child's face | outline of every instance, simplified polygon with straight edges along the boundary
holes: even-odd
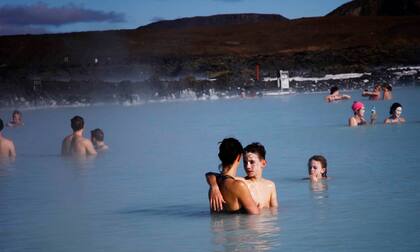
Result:
[[[319,179],[322,178],[322,174],[325,172],[325,168],[323,168],[321,162],[319,161],[311,160],[309,169],[310,177],[313,178]]]
[[[266,165],[266,160],[262,159],[262,161],[259,157],[258,154],[250,153],[246,153],[246,155],[244,155],[244,159],[243,161],[244,165],[244,169],[247,174],[248,178],[261,178],[262,176],[262,172],[264,168]]]

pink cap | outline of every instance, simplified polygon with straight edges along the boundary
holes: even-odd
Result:
[[[352,106],[352,110],[355,112],[363,108],[364,106],[364,104],[362,102],[358,101],[354,101],[353,105]]]

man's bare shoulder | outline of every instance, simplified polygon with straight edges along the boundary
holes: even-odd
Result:
[[[73,137],[73,134],[71,134],[67,136],[63,139],[63,143],[65,141],[71,141]]]
[[[275,183],[273,181],[263,178],[262,177],[261,181],[263,184],[269,187],[275,187]]]

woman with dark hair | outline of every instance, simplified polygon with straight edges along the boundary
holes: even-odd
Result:
[[[259,209],[253,199],[244,181],[235,179],[243,152],[243,148],[240,142],[234,138],[226,138],[220,143],[218,156],[221,161],[219,168],[221,170],[220,174],[217,178],[217,184],[224,199],[223,210],[230,213],[238,213],[259,214]]]
[[[402,105],[399,103],[393,103],[390,108],[390,112],[389,112],[391,116],[386,119],[385,119],[384,123],[387,124],[392,124],[405,123],[405,118],[404,118],[401,116],[402,112]]]

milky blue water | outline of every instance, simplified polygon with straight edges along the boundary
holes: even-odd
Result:
[[[190,102],[156,103],[130,107],[112,106],[24,110],[25,127],[3,130],[3,134],[15,141],[18,157],[14,163],[1,165],[0,174],[0,251],[301,251],[419,251],[420,244],[420,88],[406,88],[394,90],[394,101],[402,102],[407,123],[403,125],[385,126],[380,123],[372,127],[347,128],[347,120],[351,113],[351,100],[329,105],[323,101],[324,94],[301,94],[289,96]],[[211,216],[208,211],[207,188],[203,173],[218,170],[217,141],[230,136],[237,137],[244,145],[257,140],[266,146],[268,163],[264,175],[276,183],[280,206],[277,213],[265,212],[260,216],[232,215]],[[76,114],[84,116],[87,130],[99,127],[103,129],[111,151],[92,160],[79,161],[62,159],[58,154],[63,137],[70,133],[69,119]],[[314,153],[327,156],[329,180],[315,185],[303,179],[307,174],[306,160]],[[381,123],[387,114],[391,101],[369,102],[357,91],[349,93],[355,98],[364,101],[368,109],[375,104]],[[11,110],[1,110],[0,115],[4,119],[9,117]]]

